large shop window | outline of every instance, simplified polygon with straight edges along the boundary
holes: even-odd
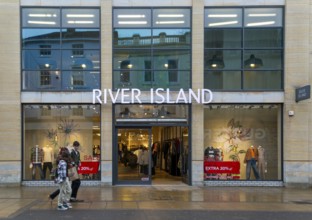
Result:
[[[76,9],[64,8],[22,8],[22,28],[21,32],[22,40],[22,90],[27,91],[55,91],[82,90],[86,91],[100,88],[100,23],[100,13],[99,9],[93,8]],[[79,85],[75,79],[77,75],[80,75]]]
[[[239,180],[280,181],[282,178],[282,159],[281,136],[281,105],[211,105],[205,109],[204,128],[204,139],[205,143],[204,148],[204,180]]]
[[[283,89],[283,8],[205,8],[205,15],[204,52],[204,87],[213,90],[264,90],[277,91]]]
[[[52,169],[56,167],[56,160],[60,147],[66,147],[71,151],[73,148],[72,144],[75,141],[81,142],[79,147],[81,163],[78,171],[81,179],[96,180],[100,180],[100,157],[101,153],[100,140],[101,135],[100,124],[100,109],[99,105],[30,105],[23,105],[23,126],[24,130],[23,137],[23,180],[51,180]]]
[[[151,88],[168,88],[177,90],[182,88],[186,89],[191,87],[191,30],[190,26],[191,22],[190,9],[182,8],[169,9],[164,8],[160,9],[128,9],[116,8],[113,12],[114,21],[113,40],[113,85],[114,89],[123,88],[138,88],[142,90],[148,90]]]

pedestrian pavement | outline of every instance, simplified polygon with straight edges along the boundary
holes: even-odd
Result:
[[[73,210],[84,210],[95,211],[105,210],[110,211],[119,210],[139,210],[145,212],[149,210],[170,211],[175,211],[180,210],[181,212],[190,211],[224,211],[269,212],[312,213],[312,189],[276,187],[225,187],[172,185],[128,186],[81,186],[78,193],[78,198],[84,200],[84,202],[72,203]],[[6,187],[2,186],[0,189],[0,218],[13,218],[26,211],[61,212],[56,210],[57,204],[57,198],[52,202],[48,199],[48,195],[58,187],[44,186],[28,186]]]

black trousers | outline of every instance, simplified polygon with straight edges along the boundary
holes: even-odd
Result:
[[[78,190],[80,186],[81,182],[81,180],[79,179],[72,181],[72,186],[71,184],[72,191],[71,198],[76,198],[77,196]]]

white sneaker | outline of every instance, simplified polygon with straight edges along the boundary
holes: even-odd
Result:
[[[63,206],[64,207],[68,209],[68,208],[71,209],[72,207],[70,203],[64,203]]]
[[[68,208],[63,205],[61,205],[57,207],[57,210],[63,210],[61,211],[68,210]]]

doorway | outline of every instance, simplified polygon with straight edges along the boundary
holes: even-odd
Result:
[[[190,177],[189,165],[190,161],[189,140],[188,136],[189,130],[187,126],[173,126],[168,125],[164,126],[134,127],[121,126],[115,128],[115,142],[114,159],[114,184],[118,184],[167,185],[190,184],[189,176]]]

